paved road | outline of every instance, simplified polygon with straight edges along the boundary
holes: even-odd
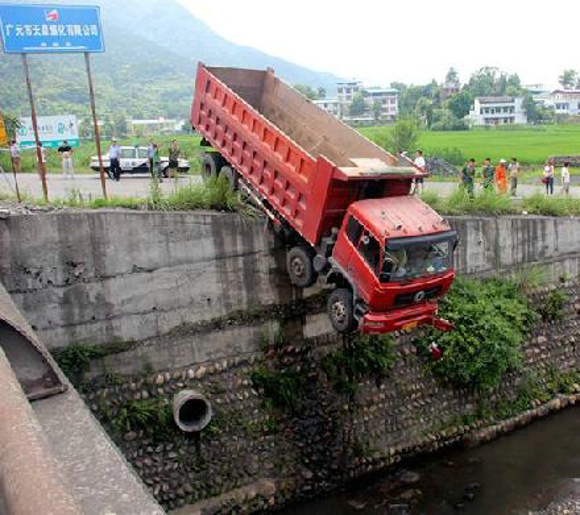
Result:
[[[73,179],[64,179],[61,175],[49,174],[48,179],[49,199],[65,198],[74,190],[78,191],[86,198],[96,198],[101,197],[101,186],[98,174],[88,174],[78,175]],[[120,182],[113,182],[107,178],[107,189],[110,196],[123,196],[144,197],[148,194],[150,182],[149,175],[123,175]],[[18,175],[19,186],[22,191],[35,198],[42,198],[42,192],[40,180],[36,174],[27,173]],[[457,187],[457,183],[427,181],[424,189],[434,191],[443,196],[449,196]],[[537,192],[544,192],[544,187],[540,184],[521,184],[518,189],[518,197],[524,197],[529,196]],[[13,175],[6,173],[3,177],[0,172],[0,192],[13,193]],[[184,185],[192,182],[196,183],[202,181],[199,175],[187,175],[179,178],[178,185]],[[165,179],[161,186],[164,193],[170,193],[175,187],[175,179]],[[571,186],[571,196],[580,197],[580,186]],[[555,186],[555,192],[560,193],[560,186]]]
[[[59,174],[48,174],[47,179],[47,186],[50,199],[65,198],[75,191],[80,192],[85,199],[102,197],[100,178],[98,174],[77,174],[74,179],[65,179]],[[142,175],[133,175],[121,176],[121,180],[117,182],[107,179],[106,185],[109,196],[138,197],[147,197],[150,185],[149,175]],[[42,189],[40,180],[37,174],[28,173],[18,175],[17,179],[20,191],[34,198],[42,198]],[[12,173],[0,174],[0,192],[14,194],[14,182]],[[164,193],[170,193],[175,187],[175,179],[164,179],[163,183],[160,185]],[[198,176],[186,176],[179,177],[178,184],[185,185],[192,181],[197,182],[202,179]]]

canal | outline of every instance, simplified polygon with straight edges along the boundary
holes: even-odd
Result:
[[[545,508],[552,502],[567,497],[573,492],[580,492],[580,408],[576,407],[542,420],[478,448],[451,450],[433,457],[407,464],[406,469],[399,469],[358,483],[352,490],[336,493],[328,498],[298,505],[284,511],[283,515],[404,515],[439,515],[461,513],[472,515],[496,515],[529,514]]]

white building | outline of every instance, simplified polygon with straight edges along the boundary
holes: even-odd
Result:
[[[338,98],[327,98],[323,99],[315,100],[312,102],[319,107],[323,109],[334,116],[338,117],[340,112],[340,103]]]
[[[351,103],[355,94],[363,89],[362,83],[358,81],[351,81],[347,82],[343,82],[337,83],[337,98],[340,103]]]
[[[556,114],[565,115],[580,115],[580,90],[566,89],[562,89],[553,91],[550,96],[550,104],[554,107]]]
[[[182,131],[185,124],[185,120],[165,119],[163,116],[158,119],[145,119],[141,120],[137,119],[127,119],[127,130],[129,135],[144,135],[162,133],[173,133]]]
[[[476,97],[473,107],[468,116],[471,124],[475,126],[490,126],[514,124],[527,124],[527,117],[523,107],[523,97],[513,97],[503,96],[501,97]]]
[[[364,89],[363,92],[366,100],[371,108],[377,101],[381,106],[381,121],[392,121],[396,119],[398,115],[398,105],[399,91],[393,88],[370,87]]]

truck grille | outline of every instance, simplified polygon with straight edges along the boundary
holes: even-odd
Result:
[[[408,293],[400,294],[395,297],[395,306],[403,306],[413,304],[417,302],[420,302],[434,298],[438,295],[441,290],[440,286],[434,287],[422,290],[421,289],[413,291]],[[424,294],[423,298],[417,300],[416,297],[419,292],[423,292]]]

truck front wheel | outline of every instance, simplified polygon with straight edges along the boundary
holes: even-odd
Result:
[[[336,288],[330,295],[328,299],[327,308],[330,320],[333,327],[338,333],[348,333],[354,331],[356,327],[356,321],[354,317],[354,307],[353,296],[351,290],[346,288]]]
[[[312,258],[307,249],[302,246],[294,246],[287,253],[287,268],[292,284],[299,287],[304,288],[311,286],[316,282],[317,276],[313,266]]]

